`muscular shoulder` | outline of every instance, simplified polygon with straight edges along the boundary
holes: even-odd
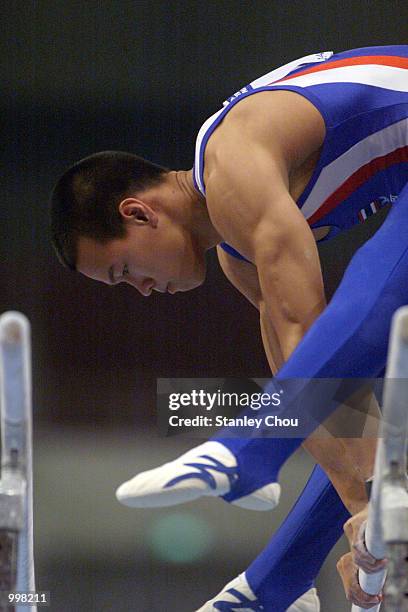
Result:
[[[244,98],[230,110],[211,136],[207,145],[205,155],[205,181],[209,176],[217,163],[232,149],[246,142],[262,145],[274,156],[282,161],[286,166],[289,173],[294,169],[302,164],[322,146],[325,134],[325,127],[323,118],[315,106],[303,96],[294,92],[282,90],[276,91],[263,91]]]
[[[275,232],[284,233],[285,226],[297,227],[301,214],[291,194],[294,178],[310,157],[320,148],[324,138],[324,122],[317,110],[302,96],[285,91],[257,93],[239,102],[226,116],[211,136],[205,154],[205,179],[208,210],[213,224],[225,241],[253,262],[255,241],[277,242]],[[262,235],[266,230],[268,234],[266,238]]]

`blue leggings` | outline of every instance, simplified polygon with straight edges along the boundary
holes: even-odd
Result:
[[[408,303],[408,187],[407,183],[380,229],[356,252],[345,273],[341,283],[330,303],[307,333],[297,348],[272,382],[294,378],[375,378],[385,369],[389,333],[392,316],[396,309]],[[284,610],[312,585],[314,579],[329,551],[341,534],[341,527],[347,517],[347,512],[327,477],[320,468],[316,468],[293,510],[266,548],[248,569],[247,578],[261,602],[273,602],[273,611]],[[304,439],[225,438],[221,431],[216,439],[229,448],[236,456],[240,470],[239,489],[225,496],[226,501],[245,495],[270,482],[277,480],[281,466]]]
[[[310,589],[326,557],[343,532],[343,524],[350,516],[321,467],[316,465],[301,495],[282,525],[269,542],[267,546],[245,572],[248,582],[259,601],[264,607],[265,611],[283,612],[299,597]]]

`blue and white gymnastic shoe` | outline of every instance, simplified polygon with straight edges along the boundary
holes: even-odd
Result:
[[[176,505],[197,499],[203,496],[223,496],[228,494],[229,500],[235,505],[247,509],[262,511],[273,509],[278,503],[280,495],[280,487],[278,483],[270,483],[245,496],[239,496],[234,499],[234,486],[238,489],[239,479],[239,473],[237,461],[233,453],[222,444],[214,441],[209,441],[192,449],[173,461],[154,469],[143,472],[119,486],[116,492],[116,496],[119,502],[129,507],[140,508],[163,507]]]
[[[276,612],[276,608],[274,604],[270,605],[261,603],[251,589],[243,573],[226,585],[222,591],[217,596],[206,603],[197,612],[272,612]],[[300,597],[288,608],[286,612],[320,612],[320,602],[314,587]]]

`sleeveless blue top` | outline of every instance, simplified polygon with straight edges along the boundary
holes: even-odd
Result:
[[[196,189],[205,197],[204,171],[205,148],[211,135],[228,112],[243,99],[262,91],[284,90],[293,91],[307,98],[320,112],[325,122],[326,134],[321,153],[310,181],[296,202],[311,228],[330,226],[330,232],[323,240],[328,240],[359,222],[363,222],[385,205],[394,202],[408,179],[408,45],[400,46],[363,48],[336,54],[325,52],[304,57],[266,74],[241,89],[223,103],[223,107],[205,122],[198,133],[193,174]],[[245,259],[229,245],[222,243],[222,247],[233,256]]]

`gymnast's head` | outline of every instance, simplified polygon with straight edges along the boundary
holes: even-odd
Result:
[[[70,167],[59,179],[52,193],[50,210],[52,243],[59,259],[65,267],[78,271],[90,278],[112,285],[124,282],[136,288],[144,296],[150,295],[153,290],[172,293],[190,290],[202,284],[205,278],[205,251],[211,247],[211,228],[204,200],[194,189],[190,172],[168,170],[129,153],[106,151],[89,156]]]

